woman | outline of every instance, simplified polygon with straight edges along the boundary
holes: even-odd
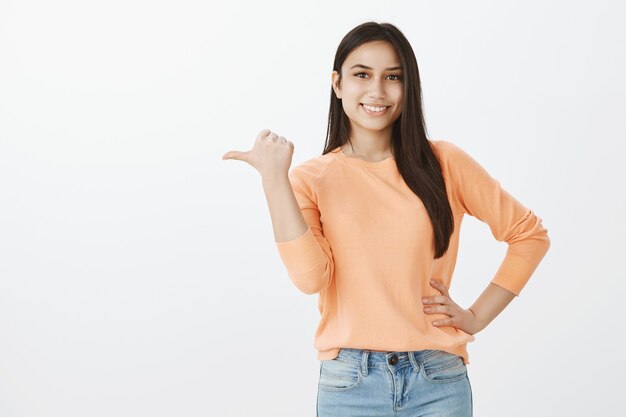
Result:
[[[319,294],[318,305],[321,317],[314,341],[320,365],[317,406],[318,416],[412,416],[423,415],[464,417],[472,415],[472,393],[466,366],[470,362],[465,345],[475,339],[473,335],[485,328],[520,292],[548,250],[550,241],[540,218],[509,194],[483,167],[458,146],[448,141],[427,139],[422,110],[420,78],[414,52],[404,35],[393,24],[368,22],[355,27],[342,40],[335,55],[327,138],[323,154],[304,162],[289,171],[294,148],[293,143],[267,129],[260,132],[250,152],[229,151],[222,158],[244,160],[260,172],[271,215],[277,249],[293,284],[306,294]],[[465,213],[488,224],[495,239],[508,243],[508,251],[497,273],[475,303],[466,310],[453,301],[449,293],[458,249],[460,224]]]

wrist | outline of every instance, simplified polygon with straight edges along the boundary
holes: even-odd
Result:
[[[273,185],[283,183],[286,182],[290,184],[289,179],[287,174],[265,174],[267,175],[262,175],[262,182],[263,186],[267,187],[275,186]]]
[[[478,317],[474,310],[471,308],[466,309],[471,313],[474,318],[474,322],[477,328],[476,333],[482,330],[486,327],[486,323]]]

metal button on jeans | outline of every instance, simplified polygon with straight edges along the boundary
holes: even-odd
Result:
[[[398,358],[397,355],[394,354],[389,357],[388,362],[389,364],[394,365],[398,362]]]

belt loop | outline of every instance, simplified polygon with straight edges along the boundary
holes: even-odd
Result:
[[[414,351],[409,351],[408,353],[409,359],[414,371],[417,372],[419,372],[419,365],[416,360],[415,358]]]
[[[368,374],[368,363],[369,351],[367,350],[363,350],[362,356],[361,367],[361,372],[363,376],[367,376]]]

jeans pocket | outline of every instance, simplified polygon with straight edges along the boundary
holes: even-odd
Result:
[[[336,358],[329,360],[321,360],[320,367],[319,388],[328,391],[347,391],[356,388],[361,381],[360,365],[354,362],[347,361]]]
[[[428,356],[422,363],[422,375],[425,380],[430,383],[446,383],[455,382],[464,379],[467,375],[467,369],[461,356],[452,354],[438,349],[435,354]]]

